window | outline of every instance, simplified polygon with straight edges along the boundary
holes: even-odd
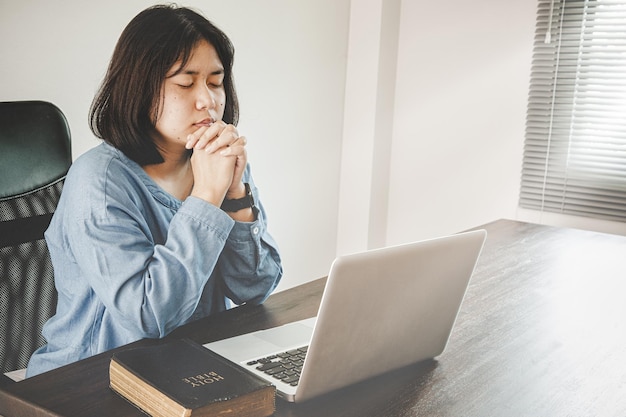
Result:
[[[621,221],[626,221],[626,1],[608,0],[569,1],[561,0],[539,0],[528,108],[520,200],[520,206],[525,208]]]

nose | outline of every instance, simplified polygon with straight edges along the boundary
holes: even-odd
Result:
[[[207,110],[215,108],[217,103],[216,97],[214,92],[206,85],[200,84],[198,90],[196,100],[196,106],[197,110]]]

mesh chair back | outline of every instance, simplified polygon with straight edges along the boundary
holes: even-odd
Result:
[[[42,324],[55,313],[57,297],[50,258],[43,234],[47,227],[60,197],[64,179],[71,162],[70,134],[67,122],[61,111],[52,104],[40,101],[0,103],[0,372],[6,372],[26,367],[31,354],[45,342],[41,334]]]

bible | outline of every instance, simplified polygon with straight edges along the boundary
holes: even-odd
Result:
[[[275,387],[206,348],[189,340],[174,340],[150,346],[124,350],[113,354],[109,367],[111,389],[148,414],[155,417],[188,416],[198,417],[215,415],[245,417],[264,417],[272,415],[275,410]]]

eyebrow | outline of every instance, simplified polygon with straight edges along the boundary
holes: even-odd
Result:
[[[180,68],[180,69],[173,73],[169,75],[166,75],[166,78],[170,78],[174,77],[178,75],[190,75],[194,76],[199,75],[199,71],[187,69],[187,70]],[[224,68],[219,68],[208,74],[210,75],[208,76],[225,75],[225,71]]]
[[[198,75],[199,73],[199,71],[191,70],[187,70],[180,72],[180,74],[191,75]],[[225,72],[223,68],[220,68],[208,74],[211,75],[221,75],[225,73]]]

